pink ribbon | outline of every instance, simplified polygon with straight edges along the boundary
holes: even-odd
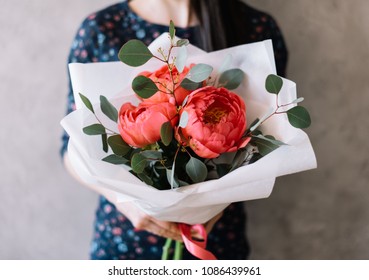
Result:
[[[179,226],[184,243],[187,250],[193,255],[198,258],[202,260],[217,260],[217,259],[211,252],[206,250],[207,238],[207,233],[203,225],[199,224],[194,225],[180,224],[179,225]],[[203,240],[202,241],[194,240],[192,237],[191,231],[195,231],[199,233],[201,236]]]

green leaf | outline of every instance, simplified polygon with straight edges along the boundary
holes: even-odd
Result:
[[[300,106],[296,106],[287,111],[287,113],[288,119],[291,125],[297,128],[306,128],[310,126],[311,124],[311,119],[309,113],[304,107]]]
[[[188,39],[181,39],[176,42],[176,46],[179,47],[188,46],[190,42],[189,41]]]
[[[254,135],[251,137],[261,139],[269,142],[275,145],[279,146],[286,145],[284,142],[277,140],[272,136],[270,135],[265,136],[261,134],[257,134],[259,135]]]
[[[209,65],[205,64],[197,64],[191,68],[187,76],[188,79],[196,83],[198,83],[202,82],[208,78],[211,74],[213,70],[213,67]]]
[[[206,165],[203,162],[196,158],[192,157],[191,158],[189,161],[186,165],[186,171],[187,173],[194,183],[204,182],[207,177],[208,173]]]
[[[113,135],[108,138],[108,143],[112,150],[115,155],[122,156],[126,155],[131,149],[131,147],[122,139],[121,135]]]
[[[83,132],[88,135],[99,135],[106,134],[106,131],[104,126],[100,124],[94,124],[83,128]]]
[[[153,160],[157,160],[162,159],[162,152],[158,151],[150,150],[144,150],[146,151],[142,151],[141,154],[142,155],[148,159]]]
[[[173,40],[175,36],[175,34],[176,32],[174,23],[171,19],[169,29],[170,38]]]
[[[228,164],[217,164],[216,167],[217,172],[219,177],[220,178],[224,176],[230,172],[231,168],[232,167]]]
[[[79,94],[79,95],[82,101],[87,108],[93,113],[95,113],[92,105],[90,101],[87,97],[80,93]]]
[[[265,86],[267,91],[270,93],[275,94],[279,94],[280,90],[281,90],[283,85],[283,81],[281,77],[280,77],[276,75],[272,74],[267,77]]]
[[[173,128],[170,121],[166,122],[161,126],[161,133],[160,131],[161,139],[162,141],[165,146],[169,146],[173,138]]]
[[[100,98],[100,107],[103,113],[110,119],[115,122],[119,121],[118,120],[118,112],[116,108],[110,103],[106,97],[101,95]]]
[[[148,185],[153,186],[154,184],[152,179],[144,173],[138,173],[137,175],[141,181],[142,181]]]
[[[184,128],[187,126],[189,119],[189,115],[187,111],[183,111],[181,115],[179,123],[179,127]]]
[[[133,80],[132,85],[132,87],[135,93],[139,95],[142,98],[149,98],[155,94],[158,90],[158,88],[154,82],[149,78],[144,76],[138,76]]]
[[[187,51],[186,47],[181,47],[179,51],[175,61],[175,65],[179,73],[182,73],[185,67],[187,59]]]
[[[107,134],[102,134],[101,137],[102,135],[102,140],[103,150],[106,154],[107,153],[109,148],[108,146],[107,139]]]
[[[102,159],[102,161],[110,163],[116,165],[120,165],[128,163],[128,160],[124,158],[113,154],[114,155],[110,155]]]
[[[127,65],[135,67],[143,65],[149,60],[153,57],[153,55],[146,45],[141,41],[135,39],[129,41],[123,45],[119,52],[118,56],[120,60],[121,61]]]
[[[138,174],[143,172],[147,164],[147,158],[142,155],[140,154],[142,153],[138,153],[134,154],[131,160],[131,166],[132,170]]]
[[[277,145],[268,140],[257,138],[259,137],[254,137],[253,136],[252,141],[257,147],[259,152],[262,156],[265,156],[280,147],[280,145]]]
[[[232,166],[231,167],[230,172],[233,171],[241,166],[244,162],[246,158],[247,154],[247,150],[245,149],[239,149],[236,154],[233,160]]]
[[[185,78],[181,83],[180,86],[183,88],[187,90],[191,90],[192,91],[197,89],[201,87],[202,87],[202,82],[196,83],[198,82],[194,82],[189,79]]]
[[[245,74],[241,69],[231,69],[222,73],[219,79],[219,84],[224,87],[230,90],[233,90],[237,88],[242,82],[244,80]]]

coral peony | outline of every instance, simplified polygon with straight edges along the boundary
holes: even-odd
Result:
[[[188,73],[192,65],[189,67],[185,67],[182,73],[179,73],[175,66],[172,71],[173,80],[176,84],[174,94],[175,92],[175,100],[170,92],[173,91],[173,82],[167,65],[166,65],[154,72],[144,72],[139,75],[145,76],[149,78],[156,83],[160,91],[159,90],[156,94],[149,98],[144,100],[145,103],[153,103],[168,102],[175,103],[176,100],[177,105],[181,105],[184,100],[191,91],[185,89],[179,86]]]
[[[141,148],[154,143],[160,139],[160,132],[162,124],[171,120],[173,126],[175,125],[178,119],[176,106],[170,103],[166,102],[164,103],[146,105],[140,104],[138,107],[134,106],[130,103],[123,104],[120,110],[118,128],[122,137],[126,143],[132,146]]]
[[[176,135],[177,140],[191,147],[196,154],[204,158],[216,158],[222,153],[235,151],[248,143],[249,139],[243,139],[242,136],[246,129],[246,109],[244,101],[236,94],[224,88],[217,88],[209,86],[197,90],[190,94],[189,98],[187,103],[179,114],[188,113],[188,122],[185,128],[180,128]]]

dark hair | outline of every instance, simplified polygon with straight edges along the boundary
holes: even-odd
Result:
[[[234,46],[245,42],[244,41],[247,37],[246,35],[248,31],[247,16],[247,6],[239,0],[190,0],[191,12],[195,14],[199,21],[201,27],[199,36],[201,47],[207,51],[212,51]]]

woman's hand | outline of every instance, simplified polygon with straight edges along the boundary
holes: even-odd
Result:
[[[82,181],[74,170],[71,166],[69,160],[67,152],[64,156],[64,163],[66,168],[69,172],[77,181],[104,196],[112,203],[116,206],[118,210],[128,218],[136,229],[145,230],[152,233],[163,237],[168,238],[175,240],[181,241],[183,240],[177,223],[171,222],[164,222],[156,219],[148,215],[131,202],[118,203],[115,201],[115,197],[112,192],[107,189],[102,193],[100,189],[90,185],[88,185]],[[208,234],[210,233],[215,224],[221,217],[223,213],[222,212],[217,215],[204,224],[203,224]],[[198,233],[194,232],[192,237],[202,238]]]
[[[128,218],[136,229],[141,230],[145,230],[152,233],[163,237],[168,238],[175,240],[182,241],[181,234],[177,223],[171,222],[164,222],[156,219],[148,215],[131,202],[127,202],[123,203],[120,203],[116,206],[118,210]]]

